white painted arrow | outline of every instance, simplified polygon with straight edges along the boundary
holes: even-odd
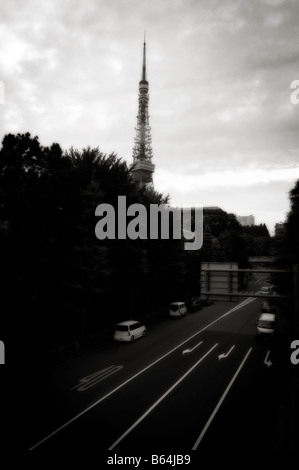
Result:
[[[196,345],[192,348],[187,349],[182,352],[182,354],[190,353],[191,352],[201,344],[204,342],[202,341]]]
[[[266,356],[264,360],[264,364],[268,367],[267,368],[271,366],[272,364],[273,363],[269,360],[268,359],[270,354],[270,350],[268,350]]]
[[[220,359],[228,357],[232,350],[234,349],[235,345],[233,345],[229,351],[227,353],[223,353],[218,356],[219,360]]]

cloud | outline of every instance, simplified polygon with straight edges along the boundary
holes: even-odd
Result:
[[[224,187],[234,188],[254,186],[258,184],[266,184],[276,182],[278,183],[283,181],[287,182],[291,182],[295,179],[299,179],[299,166],[292,168],[265,169],[259,168],[243,171],[236,171],[229,169],[219,172],[205,172],[201,174],[182,174],[172,173],[168,171],[158,171],[156,178],[162,184],[162,182],[169,181],[168,187],[170,191],[174,189],[178,192],[184,193],[195,189],[217,189],[221,190]]]
[[[164,190],[184,199],[197,198],[200,188],[213,188],[213,199],[221,201],[223,190],[232,197],[231,204],[236,204],[230,188],[251,189],[255,183],[268,189],[270,199],[286,184],[288,188],[298,175],[297,170],[299,146],[298,121],[299,106],[290,104],[290,82],[299,78],[298,63],[299,3],[295,0],[266,0],[246,2],[214,0],[203,2],[196,0],[50,0],[12,0],[1,4],[0,68],[5,89],[5,104],[1,105],[0,138],[9,132],[29,132],[38,135],[43,146],[58,141],[63,148],[97,146],[106,153],[115,152],[130,163],[134,141],[138,100],[138,83],[141,72],[143,33],[147,34],[147,58],[150,93],[149,109],[156,169],[155,179],[158,190]],[[260,210],[260,203],[252,198],[251,213]],[[285,202],[285,193],[280,194]]]

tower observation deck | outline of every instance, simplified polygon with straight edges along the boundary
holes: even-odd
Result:
[[[141,187],[145,186],[149,186],[153,187],[153,175],[155,166],[152,162],[151,131],[149,124],[148,105],[149,99],[149,95],[148,91],[149,87],[146,75],[146,43],[144,39],[143,49],[143,53],[142,76],[139,85],[138,110],[136,133],[135,142],[133,149],[133,162],[130,166],[130,170],[135,181],[137,181]]]

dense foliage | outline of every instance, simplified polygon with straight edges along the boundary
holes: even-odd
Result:
[[[5,308],[2,315],[4,330],[20,336],[29,345],[39,348],[51,341],[58,344],[80,338],[101,327],[129,317],[140,317],[153,309],[165,306],[170,302],[198,293],[201,261],[237,261],[240,267],[246,267],[249,255],[260,254],[264,242],[270,238],[263,227],[255,233],[243,229],[234,216],[217,208],[204,210],[204,241],[202,249],[197,251],[184,251],[182,240],[132,240],[128,239],[100,240],[95,236],[95,210],[98,205],[104,203],[117,207],[118,195],[127,196],[127,204],[140,203],[149,208],[150,204],[164,204],[169,202],[169,197],[152,190],[139,188],[133,180],[125,162],[115,154],[105,155],[97,148],[86,148],[80,151],[72,148],[64,152],[56,142],[50,147],[41,146],[38,139],[28,134],[9,134],[4,137],[0,151],[0,238],[2,282]]]
[[[289,193],[290,204],[290,208],[285,221],[283,230],[273,238],[273,252],[276,258],[276,269],[293,270],[295,265],[299,265],[299,179]],[[294,295],[294,275],[282,274],[280,275],[273,276],[273,280],[281,294]]]

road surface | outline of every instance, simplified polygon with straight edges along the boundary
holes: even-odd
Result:
[[[237,302],[215,302],[211,305],[180,319],[164,317],[149,324],[147,336],[132,343],[113,343],[111,331],[111,342],[56,364],[51,364],[42,369],[32,368],[27,378],[27,391],[26,406],[28,413],[23,440],[23,447],[32,451],[41,450],[46,453],[87,448],[105,452],[135,455],[141,452],[151,454],[189,454],[193,452],[208,453],[237,448],[249,452],[262,444],[263,448],[274,449],[278,446],[283,426],[281,415],[281,395],[285,368],[289,359],[284,344],[278,338],[261,340],[256,336],[256,324],[261,308],[261,300],[249,296],[251,292],[257,292],[264,283],[263,276],[254,275],[248,290],[248,297]]]

